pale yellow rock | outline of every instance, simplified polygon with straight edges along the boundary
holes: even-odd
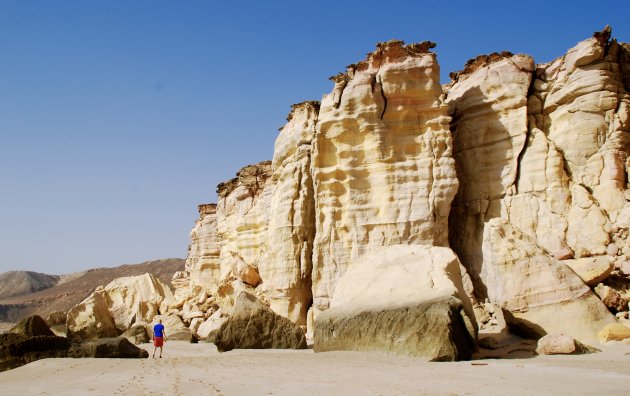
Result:
[[[68,338],[96,339],[100,338],[115,337],[120,334],[108,309],[107,298],[102,287],[98,287],[92,294],[79,304],[69,310],[67,316],[67,334]]]
[[[481,56],[468,63],[465,70],[454,75],[454,81],[446,87],[453,132],[454,155],[457,160],[460,188],[453,205],[450,228],[451,245],[467,268],[474,283],[476,296],[482,300],[491,289],[481,278],[480,273],[485,265],[481,252],[485,248],[481,230],[489,219],[497,217],[507,221],[533,239],[534,243],[548,252],[567,258],[573,253],[578,258],[615,253],[630,253],[626,234],[618,230],[630,227],[630,209],[624,209],[630,196],[626,187],[629,147],[628,140],[630,109],[624,70],[628,70],[627,47],[609,40],[610,31],[605,30],[574,47],[564,56],[548,64],[534,66],[532,62],[523,67],[514,60],[528,57],[506,53]],[[507,87],[512,89],[501,95],[496,94]]]
[[[173,296],[171,290],[157,278],[147,273],[139,276],[117,278],[104,287],[104,293],[107,297],[108,309],[112,316],[117,327],[121,332],[127,329],[134,323],[139,321],[150,322],[154,316],[158,314],[158,309],[163,300],[173,300]]]
[[[587,285],[593,287],[607,278],[608,278],[614,269],[614,263],[610,257],[596,257],[594,258],[587,258],[564,260],[563,263],[570,267]]]
[[[597,333],[604,325],[615,322],[614,317],[597,297],[569,267],[547,255],[533,240],[502,219],[492,219],[486,223],[483,236],[483,267],[480,277],[487,289],[488,298],[503,309],[509,325],[524,332],[539,336],[549,333],[564,333],[581,341],[591,341],[597,338]]]
[[[196,334],[199,339],[205,340],[211,333],[216,332],[227,319],[227,315],[224,314],[222,310],[217,310],[196,329]]]
[[[275,144],[274,156],[272,164],[273,172],[272,178],[275,185],[270,206],[267,245],[267,254],[258,267],[260,275],[263,280],[262,287],[272,309],[277,313],[290,319],[297,324],[306,326],[306,314],[312,299],[311,282],[313,243],[315,231],[315,215],[313,182],[311,170],[311,160],[312,142],[317,122],[319,102],[304,102],[293,106],[287,123],[281,130]]]
[[[630,338],[630,328],[621,324],[617,323],[613,323],[606,326],[599,332],[599,338],[602,343],[610,341],[622,341]]]
[[[219,185],[217,190],[219,198],[216,215],[217,227],[217,236],[219,243],[220,280],[226,279],[232,276],[239,279],[247,273],[243,270],[242,263],[257,270],[266,245],[269,216],[269,209],[274,186],[271,177],[271,164],[268,160],[258,164],[246,166],[239,171],[236,178]]]
[[[159,312],[160,305],[165,301],[172,301],[174,298],[169,288],[153,275],[147,273],[139,276],[117,278],[104,287],[98,289],[88,298],[68,312],[68,325],[69,333],[86,335],[81,338],[97,338],[105,336],[100,334],[107,333],[109,337],[118,335],[128,329],[134,322],[150,322]],[[110,322],[114,323],[117,335],[109,331]]]
[[[315,136],[312,161],[315,196],[316,231],[313,251],[313,303],[320,311],[327,308],[338,280],[346,271],[350,263],[372,248],[397,244],[430,244],[446,246],[450,204],[458,186],[451,150],[452,145],[447,108],[442,99],[439,70],[435,54],[429,51],[433,43],[423,43],[404,46],[402,42],[395,41],[381,44],[366,60],[350,66],[348,71],[333,78],[335,85],[333,92],[323,97]]]
[[[527,116],[528,94],[535,63],[530,56],[504,53],[478,57],[468,63],[466,69],[455,75],[455,81],[445,87],[450,114],[453,118],[451,129],[453,133],[453,154],[455,158],[460,186],[452,207],[451,245],[469,271],[480,298],[484,297],[479,276],[482,267],[481,254],[483,223],[489,219],[503,215],[507,217],[506,205],[501,199],[516,192],[516,185],[519,168],[519,158],[527,142],[528,124]],[[533,205],[538,210],[536,203],[529,200],[522,205]],[[522,222],[532,222],[528,217]]]
[[[185,266],[190,278],[189,287],[192,288],[199,286],[209,289],[217,287],[220,278],[219,243],[217,232],[217,211],[216,204],[199,205],[199,212],[200,216],[190,234],[191,241]]]

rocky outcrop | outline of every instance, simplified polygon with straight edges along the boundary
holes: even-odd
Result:
[[[275,313],[259,301],[251,293],[241,292],[237,296],[232,314],[227,321],[221,325],[216,335],[214,342],[220,352],[236,349],[303,349],[307,347],[304,331],[290,320]]]
[[[450,215],[450,241],[474,281],[476,299],[500,304],[510,318],[518,318],[527,304],[511,308],[504,296],[511,293],[522,302],[530,298],[548,301],[535,309],[552,309],[549,319],[568,310],[558,308],[570,301],[572,305],[589,302],[581,308],[589,319],[577,326],[573,323],[565,328],[541,327],[538,332],[574,330],[584,325],[581,337],[595,338],[598,328],[612,320],[585,285],[594,286],[611,275],[613,262],[622,260],[628,227],[622,214],[626,205],[627,176],[629,96],[624,83],[625,47],[610,39],[610,29],[606,28],[573,48],[564,56],[548,64],[535,65],[530,57],[506,52],[472,60],[463,71],[453,75],[453,82],[446,87],[456,163],[460,187]],[[487,253],[494,249],[487,244],[508,242],[513,230],[530,238],[526,263],[536,262],[537,277],[524,279],[524,267],[512,264],[524,256],[508,257],[507,265],[500,260],[488,261]],[[491,219],[502,219],[509,228],[507,236],[501,232],[485,235]],[[566,276],[565,268],[549,258],[574,259],[567,262],[582,279]],[[547,288],[542,279],[562,279],[553,290]],[[491,273],[497,263],[502,271],[494,277]],[[608,256],[587,261],[590,256]]]
[[[438,360],[468,358],[478,324],[490,335],[508,339],[510,331],[535,337],[562,332],[578,340],[593,340],[603,326],[616,322],[610,310],[624,316],[627,308],[613,302],[606,305],[590,288],[601,283],[617,292],[606,294],[623,297],[630,284],[630,243],[630,195],[627,191],[630,47],[615,42],[606,28],[549,64],[537,65],[530,56],[505,52],[482,55],[468,62],[462,71],[452,74],[453,81],[442,88],[433,42],[406,45],[398,40],[378,44],[376,51],[333,78],[334,89],[320,101],[295,104],[275,143],[273,161],[246,166],[231,180],[218,186],[218,204],[200,205],[200,217],[193,230],[186,270],[174,276],[176,301],[162,311],[179,319],[195,335],[212,339],[218,323],[231,314],[236,296],[243,291],[256,296],[260,303],[312,332],[315,327],[316,349],[368,349],[415,354]],[[444,266],[418,260],[412,253],[419,249],[450,248],[457,254],[463,266],[446,259]],[[447,272],[450,287],[410,285],[408,279],[428,279]],[[396,348],[385,330],[396,322],[396,335],[406,347]],[[400,264],[379,255],[400,248]],[[414,342],[411,327],[434,334]],[[387,269],[372,261],[377,258],[388,264]],[[370,264],[380,277],[370,275]]]
[[[470,359],[476,338],[476,323],[471,303],[463,288],[459,261],[449,248],[440,247],[397,245],[369,252],[352,265],[339,282],[330,308],[319,315],[315,323],[314,351],[347,350],[380,351],[421,357],[433,361],[446,361]]]
[[[128,329],[136,322],[141,321],[150,322],[159,312],[160,305],[165,301],[173,301],[173,296],[169,288],[149,273],[134,277],[126,277],[115,279],[104,287],[97,288],[95,292],[80,304],[71,309],[67,315],[67,325],[68,337],[88,339],[111,337],[116,337]]]
[[[338,281],[352,262],[374,247],[402,244],[424,244],[447,246],[448,214],[458,184],[455,172],[447,107],[442,101],[442,91],[436,55],[428,50],[435,45],[429,42],[405,46],[400,40],[379,44],[376,51],[368,55],[367,59],[349,67],[348,71],[335,77],[333,91],[322,99],[313,151],[313,177],[315,188],[316,231],[314,243],[312,284],[314,307],[318,310],[327,309]]]
[[[148,358],[148,352],[136,347],[124,338],[110,338],[87,341],[54,336],[44,320],[39,315],[23,319],[10,333],[0,334],[0,372],[24,365],[36,360],[47,358],[81,358],[85,357],[100,358]]]
[[[185,268],[189,275],[189,283],[185,285],[179,285],[176,289],[184,289],[180,286],[187,286],[193,289],[197,286],[210,288],[218,286],[221,271],[220,266],[219,253],[220,255],[219,240],[217,234],[217,209],[216,204],[203,204],[198,207],[200,217],[196,222],[190,234],[191,243],[186,261]]]
[[[272,180],[274,187],[270,205],[267,244],[267,254],[258,267],[263,282],[261,286],[272,309],[300,325],[306,326],[307,311],[312,301],[311,282],[313,243],[315,232],[315,215],[313,182],[311,170],[312,160],[312,142],[316,130],[319,102],[304,102],[292,106],[286,125],[281,129],[275,145],[272,167]]]

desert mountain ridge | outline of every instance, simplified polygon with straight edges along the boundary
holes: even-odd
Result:
[[[127,264],[110,268],[104,267],[63,275],[51,275],[27,271],[11,271],[0,274],[0,321],[15,322],[24,317],[35,314],[45,317],[51,312],[68,310],[88,296],[99,286],[103,286],[117,278],[129,276],[133,276],[150,273],[169,286],[174,273],[183,269],[184,260],[179,258],[169,258],[157,260],[148,261],[137,264]]]

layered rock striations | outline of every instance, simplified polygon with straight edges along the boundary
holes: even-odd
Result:
[[[460,187],[451,212],[449,240],[475,280],[475,294],[481,300],[488,298],[510,313],[509,318],[530,316],[528,329],[537,328],[540,335],[554,327],[551,322],[579,317],[582,323],[567,333],[582,338],[595,338],[595,327],[614,320],[581,279],[562,263],[550,257],[579,259],[597,255],[611,255],[610,261],[623,260],[616,255],[622,250],[610,243],[624,244],[627,228],[615,227],[615,222],[626,205],[628,137],[628,95],[624,87],[622,47],[611,38],[608,28],[575,46],[564,56],[548,64],[535,65],[529,57],[507,53],[495,54],[470,61],[462,72],[453,75],[454,81],[446,87],[450,113],[453,117],[452,130]],[[512,248],[527,238],[532,238],[525,250]],[[521,302],[512,307],[508,294],[518,297]],[[512,237],[523,232],[527,237]],[[502,224],[491,219],[502,219]],[[572,309],[565,309],[570,302]]]
[[[193,229],[186,269],[174,279],[176,301],[166,311],[202,338],[214,339],[217,326],[230,318],[236,296],[246,290],[278,314],[315,333],[315,350],[364,349],[413,354],[435,360],[468,358],[476,340],[478,324],[502,323],[501,334],[510,331],[535,337],[561,332],[579,340],[593,340],[603,326],[616,322],[610,311],[625,315],[621,304],[605,303],[591,288],[597,286],[624,301],[630,286],[630,245],[626,244],[630,221],[630,196],[627,186],[630,47],[610,39],[609,28],[580,43],[552,63],[537,65],[530,56],[501,52],[474,58],[444,86],[440,86],[439,67],[430,42],[408,45],[396,40],[380,44],[367,58],[332,78],[335,88],[320,101],[295,104],[275,143],[273,161],[244,167],[235,178],[218,186],[219,203],[200,206],[200,218]],[[387,324],[397,323],[391,332]]]
[[[311,169],[312,163],[312,144],[318,120],[319,102],[305,102],[293,105],[286,124],[281,130],[275,144],[272,166],[272,180],[274,187],[269,210],[268,236],[266,241],[267,253],[259,266],[259,272],[262,279],[262,288],[273,310],[300,325],[306,325],[307,313],[312,301],[311,282],[313,247],[315,232],[315,206],[313,181]]]
[[[347,72],[334,77],[335,87],[322,101],[313,151],[313,172],[316,212],[316,229],[313,258],[313,304],[318,311],[327,309],[338,281],[352,262],[373,248],[398,244],[423,244],[447,246],[449,208],[458,186],[451,150],[452,145],[446,105],[442,101],[439,68],[435,54],[428,50],[435,45],[427,42],[405,46],[400,40],[381,44],[363,61],[350,66]]]
[[[71,309],[67,314],[67,333],[69,338],[91,339],[109,337],[116,337],[128,329],[136,322],[150,322],[154,316],[160,314],[160,306],[168,306],[173,300],[171,289],[149,273],[139,276],[118,278],[103,287],[99,287],[85,300]]]

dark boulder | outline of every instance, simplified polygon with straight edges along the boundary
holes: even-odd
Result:
[[[75,358],[87,357],[104,358],[148,358],[148,352],[133,345],[124,337],[85,341],[78,339],[71,339],[55,336],[40,316],[32,316],[21,321],[8,333],[0,334],[0,372],[21,366],[40,359],[49,358],[64,358],[68,357]]]
[[[34,315],[23,319],[10,330],[9,332],[14,334],[18,334],[26,337],[41,336],[54,336],[54,333],[50,329],[48,325],[44,319],[37,315]]]
[[[242,291],[236,298],[233,312],[229,319],[222,324],[217,333],[214,342],[220,352],[228,351],[234,349],[306,349],[307,345],[304,330],[288,319],[277,314],[259,301],[252,294]]]

